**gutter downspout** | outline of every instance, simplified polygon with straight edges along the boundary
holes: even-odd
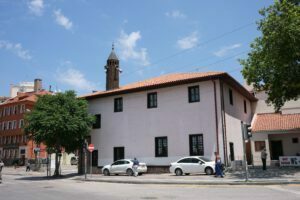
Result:
[[[218,128],[218,121],[217,106],[216,91],[216,84],[215,80],[211,80],[213,81],[214,89],[214,97],[215,113],[215,120],[216,136],[217,148],[216,150],[218,155],[219,153],[219,143]]]
[[[224,98],[223,83],[221,79],[219,79],[220,81],[221,98],[221,110],[222,122],[222,126],[223,142],[223,146],[224,158],[224,162],[226,166],[228,166],[228,162],[227,149],[227,143],[226,128],[226,124],[225,109]]]

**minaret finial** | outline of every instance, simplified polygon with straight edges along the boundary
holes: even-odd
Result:
[[[114,51],[114,41],[112,44],[112,51]]]

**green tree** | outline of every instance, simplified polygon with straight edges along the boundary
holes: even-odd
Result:
[[[26,122],[24,127],[25,133],[37,143],[37,144],[42,143],[56,152],[55,161],[55,169],[54,176],[58,176],[59,174],[60,159],[58,157],[63,149],[68,153],[73,152],[81,147],[82,147],[85,137],[89,134],[91,127],[94,121],[94,117],[88,114],[87,109],[87,104],[86,100],[76,98],[76,95],[74,91],[67,91],[64,93],[59,93],[55,95],[48,95],[40,96],[31,112],[28,112],[25,117]]]
[[[267,8],[261,9],[259,13],[264,17],[258,22],[258,30],[261,31],[261,36],[256,38],[251,45],[251,51],[246,59],[239,61],[244,66],[242,73],[248,84],[252,84],[257,92],[264,90],[268,95],[267,103],[273,104],[276,111],[279,111],[286,101],[298,99],[300,94],[300,11],[299,0],[282,0],[280,1],[275,1],[275,3]]]

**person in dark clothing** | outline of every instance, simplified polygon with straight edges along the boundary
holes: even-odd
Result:
[[[219,177],[223,178],[224,177],[223,173],[223,169],[221,159],[219,155],[217,155],[215,161],[215,170],[216,174],[215,177]]]
[[[266,151],[266,148],[264,148],[261,153],[261,157],[263,166],[263,170],[266,170],[266,163],[267,155],[268,155]]]
[[[30,162],[28,161],[26,165],[26,172],[30,171]]]

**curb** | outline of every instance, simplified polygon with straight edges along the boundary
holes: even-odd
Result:
[[[90,182],[97,182],[110,183],[131,184],[150,184],[171,185],[286,185],[295,184],[300,185],[300,180],[286,181],[277,181],[279,182],[271,181],[251,181],[251,180],[247,182],[245,181],[230,181],[226,182],[204,181],[158,181],[148,180],[150,181],[144,180],[140,181],[136,180],[108,180],[90,179],[84,180],[84,178],[77,178],[72,180],[79,180],[85,182],[85,181]]]

